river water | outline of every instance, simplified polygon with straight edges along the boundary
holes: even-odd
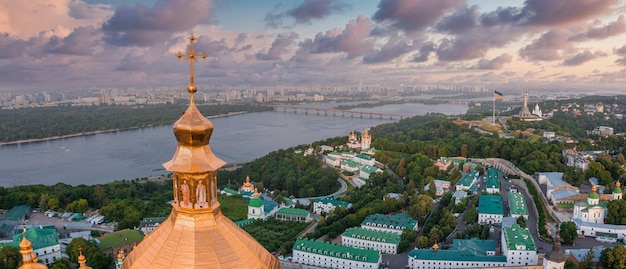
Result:
[[[0,145],[0,186],[7,186],[37,184],[52,185],[60,182],[72,185],[104,183],[121,179],[128,179],[165,174],[161,164],[170,160],[176,148],[176,142],[170,125],[105,133],[38,142],[7,145]],[[340,117],[297,114],[291,112],[262,112],[210,119],[215,127],[210,143],[215,155],[229,163],[251,161],[273,151],[338,136],[346,136],[353,130],[361,132],[366,128],[398,120]],[[444,113],[451,115],[467,113],[467,105],[444,104],[428,105],[411,103],[369,108],[353,109],[359,111],[416,115],[423,115],[430,112]],[[319,107],[330,108],[338,104],[320,104]]]

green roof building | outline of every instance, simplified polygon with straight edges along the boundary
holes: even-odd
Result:
[[[329,213],[335,209],[337,207],[342,207],[346,208],[346,209],[351,207],[351,204],[347,202],[333,199],[330,197],[325,197],[323,198],[317,198],[314,200],[313,207],[313,212],[316,214],[321,214],[322,212]]]
[[[258,193],[256,189],[253,195],[250,199],[248,206],[248,216],[247,214],[248,219],[265,219],[265,209],[263,200],[259,197],[260,194]]]
[[[307,222],[311,221],[310,214],[309,212],[303,209],[283,207],[278,210],[275,215],[275,218],[279,220],[286,221],[290,221]]]
[[[238,195],[239,193],[239,192],[233,189],[225,187],[221,190],[221,194],[228,196]]]
[[[365,249],[373,249],[388,254],[397,254],[397,249],[402,235],[393,232],[376,230],[359,227],[353,227],[347,229],[342,235],[342,245]]]
[[[0,243],[0,248],[10,246],[19,250],[20,249],[19,245],[22,239],[24,235],[32,244],[33,251],[39,261],[41,261],[45,264],[50,264],[57,260],[62,258],[61,247],[58,239],[58,235],[54,226],[46,226],[44,227],[33,227],[28,229],[23,233],[13,235],[12,242]]]
[[[507,261],[507,257],[503,256],[495,256],[496,248],[496,243],[492,240],[480,240],[476,238],[470,239],[454,239],[451,248],[447,250],[439,250],[436,245],[431,249],[420,249],[412,250],[408,255],[408,263],[410,268],[469,268],[492,267],[502,267],[506,265]]]
[[[316,241],[303,238],[297,240],[292,249],[293,253],[293,262],[320,267],[329,268],[378,268],[382,260],[380,252],[375,250],[368,250],[333,244],[334,243]]]
[[[512,217],[517,218],[522,215],[525,219],[528,219],[528,211],[524,198],[523,194],[522,194],[518,192],[509,192],[508,197],[509,195],[508,199],[510,214]]]
[[[537,265],[538,258],[535,244],[532,236],[527,228],[521,228],[518,224],[514,224],[509,227],[502,228],[501,236],[502,240],[501,246],[503,255],[507,256],[507,266],[516,266]]]
[[[148,234],[158,227],[167,217],[147,217],[149,218],[144,218],[140,223],[139,227],[143,234]]]
[[[499,193],[500,191],[500,181],[499,172],[496,168],[492,168],[487,171],[485,179],[485,183],[486,191],[489,193]]]
[[[404,214],[387,215],[381,214],[368,215],[361,224],[362,228],[393,232],[401,235],[404,229],[410,229],[417,230],[418,224],[417,220],[412,219],[408,215]]]
[[[455,187],[457,191],[460,190],[469,190],[471,186],[475,185],[475,184],[478,180],[479,176],[479,172],[475,170],[472,171],[466,174],[456,183]]]
[[[478,216],[478,223],[483,224],[491,224],[502,223],[503,214],[502,197],[499,195],[479,195]]]

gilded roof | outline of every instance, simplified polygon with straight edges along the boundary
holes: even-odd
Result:
[[[169,218],[159,225],[157,229],[145,237],[143,241],[131,251],[124,261],[122,268],[152,269],[159,268],[213,268],[217,269],[236,268],[281,268],[279,261],[264,248],[258,242],[219,211],[215,214],[191,214],[173,209]]]
[[[121,267],[125,269],[194,268],[239,268],[244,269],[282,268],[280,262],[251,236],[222,214],[217,199],[217,179],[215,171],[226,163],[214,155],[209,146],[209,142],[214,126],[196,107],[193,96],[197,89],[193,81],[193,68],[198,56],[206,58],[204,54],[198,55],[193,48],[194,36],[189,36],[190,44],[185,54],[178,53],[179,60],[183,55],[190,64],[190,82],[186,90],[191,94],[189,106],[183,115],[174,125],[174,131],[178,144],[175,154],[170,161],[162,164],[167,170],[173,172],[172,176],[174,199],[170,216],[163,222],[126,256]]]

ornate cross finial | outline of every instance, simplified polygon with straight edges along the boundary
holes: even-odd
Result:
[[[22,226],[21,224],[22,227],[24,236],[25,236],[26,228],[26,224],[25,220],[22,220]]]
[[[184,54],[179,51],[175,56],[179,59],[183,58],[190,63],[190,82],[187,88],[188,92],[192,94],[196,92],[197,88],[194,83],[194,64],[198,61],[198,57],[205,59],[207,58],[207,54],[203,53],[197,56],[193,44],[196,38],[193,34],[188,38],[190,41],[189,47],[186,50]]]

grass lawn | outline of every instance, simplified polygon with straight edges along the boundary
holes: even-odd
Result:
[[[145,236],[139,231],[130,229],[125,230],[118,231],[108,234],[104,235],[100,240],[101,241],[99,247],[101,250],[113,248],[116,248],[122,245],[132,244],[141,242]]]
[[[224,215],[233,221],[237,221],[247,219],[248,202],[239,195],[231,196],[219,195],[218,200],[220,204],[221,210]]]

